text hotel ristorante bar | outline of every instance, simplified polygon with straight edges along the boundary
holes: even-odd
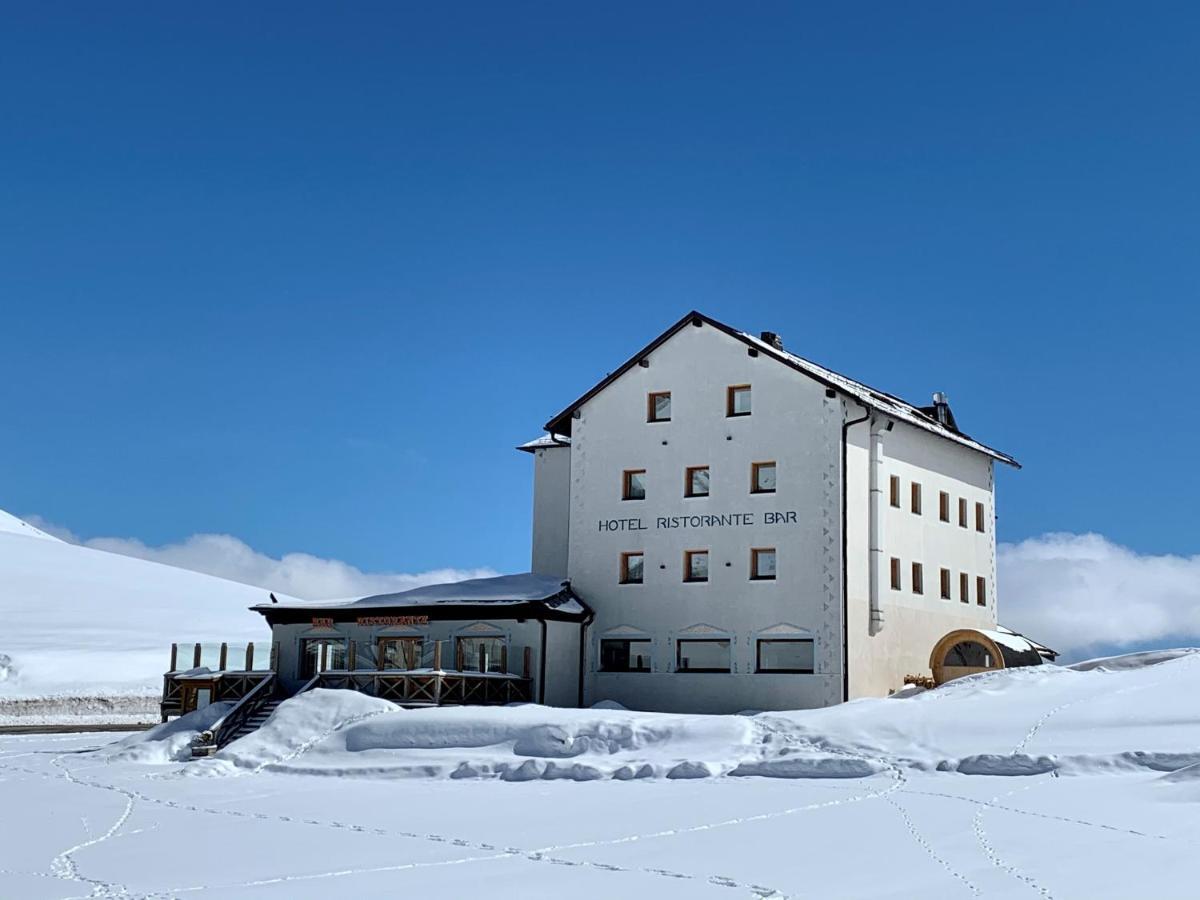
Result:
[[[653,528],[659,530],[685,528],[756,526],[758,513],[752,512],[741,513],[669,516],[656,517]],[[640,517],[602,519],[598,521],[598,531],[644,531],[651,530]],[[797,511],[769,511],[762,513],[762,525],[797,524]]]

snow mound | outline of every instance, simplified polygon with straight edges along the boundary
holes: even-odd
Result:
[[[147,764],[163,764],[191,759],[191,746],[199,733],[209,728],[232,707],[233,703],[219,702],[157,726],[145,732],[129,736],[110,746],[105,753],[106,758],[112,761],[131,762]]]
[[[1147,655],[1085,670],[1045,666],[988,673],[908,696],[861,700],[821,710],[718,716],[648,713],[616,708],[563,709],[532,705],[409,709],[350,691],[315,690],[284,701],[260,730],[227,746],[210,760],[188,766],[189,774],[217,776],[261,771],[380,778],[498,779],[503,781],[568,780],[700,779],[725,776],[809,779],[895,777],[900,769],[988,776],[1107,775],[1180,772],[1179,780],[1200,779],[1200,718],[1191,713],[1200,685],[1200,653],[1177,653],[1153,659]],[[145,740],[161,741],[152,731]]]

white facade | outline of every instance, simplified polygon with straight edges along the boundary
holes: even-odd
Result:
[[[815,374],[796,367],[804,362],[697,314],[691,314],[548,426],[570,444],[541,440],[524,447],[535,455],[533,571],[564,576],[596,612],[584,636],[584,704],[613,699],[631,708],[707,712],[814,707],[899,688],[905,675],[928,673],[931,648],[954,628],[996,625],[993,461],[1007,458],[971,441],[914,408],[814,366]],[[612,671],[604,641],[629,641],[643,661],[639,671]],[[750,414],[729,416],[729,388],[749,385]],[[648,421],[651,393],[670,392],[670,421]],[[707,581],[687,581],[687,553],[707,552]],[[775,490],[752,491],[754,465],[774,463]],[[708,495],[686,496],[690,467],[707,467]],[[623,583],[622,554],[642,554],[641,583]],[[873,434],[881,494],[872,523],[869,477]],[[871,612],[871,532],[880,550],[875,624]],[[627,471],[640,472],[645,498],[624,499]],[[752,554],[757,549],[761,563],[774,558],[774,578],[752,578]],[[913,593],[912,563],[923,566],[923,593]],[[766,671],[780,653],[799,671]],[[951,572],[951,600],[941,599],[941,569]],[[921,514],[911,511],[911,484],[920,484]],[[900,590],[891,589],[892,559],[900,560]],[[899,509],[891,505],[891,477],[899,478]],[[941,521],[940,492],[947,493],[950,522]],[[984,530],[976,530],[976,503],[983,504]],[[967,527],[959,526],[959,500],[966,502]],[[984,579],[984,604],[977,603],[977,579]],[[959,595],[962,575],[968,577],[967,603]]]

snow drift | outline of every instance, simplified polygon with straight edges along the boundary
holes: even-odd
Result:
[[[315,690],[284,702],[262,728],[187,769],[191,775],[234,775],[263,771],[386,778],[494,778],[508,781],[765,776],[783,778],[856,778],[912,770],[1014,776],[1135,771],[1180,772],[1180,780],[1194,780],[1200,764],[1200,718],[1191,713],[1200,684],[1200,652],[1183,650],[1135,654],[1064,668],[1049,666],[986,673],[901,698],[860,700],[827,709],[737,716],[670,715],[613,708],[559,709],[534,705],[409,709],[349,691]],[[124,746],[163,740],[153,732]],[[161,760],[166,751],[147,752],[146,761]]]

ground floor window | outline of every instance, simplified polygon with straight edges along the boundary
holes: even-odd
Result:
[[[301,653],[301,678],[310,678],[319,673],[332,670],[342,670],[346,669],[347,645],[345,638],[311,638],[302,640]]]
[[[474,672],[505,672],[505,640],[501,637],[458,637],[456,643],[456,667],[459,671]]]
[[[731,641],[727,639],[704,639],[702,640],[681,640],[677,642],[676,671],[730,673],[730,653]]]
[[[600,643],[600,670],[607,672],[649,672],[651,643],[650,639],[602,639]]]
[[[756,668],[758,672],[771,672],[812,674],[814,670],[814,641],[810,639],[788,638],[790,639],[762,639],[757,641],[757,661]]]
[[[394,637],[380,639],[378,653],[379,667],[383,669],[401,669],[408,670],[421,668],[423,643],[421,637]]]

